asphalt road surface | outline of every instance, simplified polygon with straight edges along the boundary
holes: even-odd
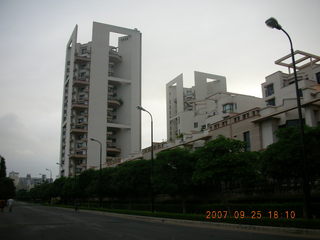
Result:
[[[20,240],[26,240],[30,239],[35,240],[41,239],[48,240],[92,240],[97,240],[101,239],[108,240],[128,239],[137,240],[156,240],[160,239],[167,240],[210,240],[214,239],[221,240],[248,240],[252,239],[265,240],[289,240],[308,239],[308,238],[280,235],[251,232],[218,229],[190,226],[148,221],[116,216],[109,216],[101,213],[89,211],[81,211],[76,212],[71,209],[66,209],[33,205],[25,203],[16,203],[11,214],[6,207],[5,212],[0,212],[0,240],[9,240],[13,239]]]

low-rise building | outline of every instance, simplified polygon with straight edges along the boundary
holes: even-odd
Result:
[[[41,184],[47,181],[46,175],[44,174],[42,174],[41,178],[33,178],[32,179],[31,174],[27,174],[26,177],[20,177],[18,183],[16,187],[17,190],[23,189],[25,190],[29,190],[36,186]]]
[[[9,174],[9,178],[13,179],[15,187],[16,185],[16,188],[19,182],[19,172],[17,172],[11,171]]]
[[[190,88],[183,88],[183,75],[181,74],[166,85],[167,103],[167,137],[169,142],[173,142],[184,135],[195,134],[207,130],[210,125],[216,122],[221,121],[229,117],[253,108],[263,106],[263,100],[257,97],[235,93],[227,92],[226,78],[222,76],[194,71],[195,85]]]
[[[297,125],[299,121],[297,105],[296,91],[294,81],[293,65],[290,61],[291,55],[289,54],[278,60],[274,63],[288,68],[288,73],[284,73],[279,71],[272,74],[266,77],[266,81],[262,85],[263,100],[267,106],[260,111],[261,117],[253,121],[258,124],[261,130],[261,140],[262,148],[265,148],[277,140],[275,133],[278,128]],[[316,63],[320,62],[320,57],[312,54],[297,50],[295,53],[299,92],[302,108],[302,115],[304,123],[309,126],[314,127],[320,125],[320,65]]]

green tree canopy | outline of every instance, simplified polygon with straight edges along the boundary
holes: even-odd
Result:
[[[276,134],[278,141],[268,146],[262,155],[263,163],[263,171],[265,175],[278,181],[293,180],[299,181],[302,177],[303,171],[303,160],[301,152],[300,133],[299,129],[295,127],[279,129]],[[315,128],[305,127],[305,149],[306,157],[307,173],[309,176],[310,180],[314,180],[320,176],[319,167],[320,169],[320,152],[318,148],[320,145],[320,127]]]
[[[195,160],[192,153],[189,150],[181,148],[177,148],[175,149],[169,150],[158,153],[155,166],[154,185],[156,192],[161,193],[170,194],[171,196],[175,196],[180,197],[182,205],[182,212],[186,213],[186,201],[188,196],[193,194],[194,190],[194,185],[192,181],[192,177],[195,165]]]
[[[222,185],[230,189],[234,187],[243,186],[255,181],[260,173],[258,168],[259,154],[250,152],[244,152],[244,143],[238,140],[231,139],[221,136],[218,137],[218,138],[205,144],[205,146],[196,151],[195,154],[196,158],[198,159],[193,177],[194,182],[198,184],[204,185],[210,188],[215,188],[217,192],[221,190]]]
[[[13,180],[11,178],[3,177],[4,178],[0,178],[0,199],[6,199],[13,198],[15,195],[15,188]]]
[[[1,155],[0,158],[0,178],[5,178],[6,176],[6,167],[5,160]]]

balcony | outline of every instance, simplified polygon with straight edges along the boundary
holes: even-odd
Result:
[[[121,158],[119,157],[112,157],[108,156],[106,159],[106,163],[105,164],[106,166],[110,166],[114,165],[122,163],[121,162]]]
[[[74,77],[73,81],[73,85],[75,86],[84,85],[89,85],[89,78],[78,78]]]
[[[87,157],[87,155],[82,153],[83,152],[77,152],[73,153],[70,153],[70,156],[68,157],[75,159],[83,159]]]
[[[117,107],[121,106],[123,102],[121,101],[123,100],[119,99],[110,97],[108,99],[108,105],[110,105],[112,107]]]
[[[89,54],[83,55],[81,55],[75,54],[75,63],[80,62],[90,62],[91,60],[91,58]]]
[[[118,52],[118,48],[114,47],[110,47],[109,52],[109,61],[114,63],[116,64],[121,62],[122,61],[122,57],[120,56]]]
[[[88,107],[88,101],[72,101],[72,106],[70,107],[77,109],[87,109]]]
[[[71,127],[71,131],[69,132],[74,133],[81,133],[79,134],[87,133],[87,129],[86,125],[82,124],[72,124]]]
[[[107,152],[114,153],[121,153],[121,149],[116,147],[117,146],[108,145],[107,148]]]

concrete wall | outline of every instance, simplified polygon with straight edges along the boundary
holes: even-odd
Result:
[[[180,112],[181,114],[184,110],[183,85],[183,74],[181,74],[174,78],[173,80],[166,84],[166,95],[167,117],[167,138],[170,139],[174,140],[175,139],[178,132],[177,123]],[[170,132],[170,125],[171,127],[171,135]]]
[[[63,97],[62,106],[61,132],[60,149],[60,176],[61,174],[61,170],[64,170],[64,176],[69,176],[70,172],[70,163],[69,159],[70,147],[70,127],[71,117],[72,92],[72,82],[74,74],[74,59],[76,48],[77,40],[77,36],[78,26],[75,27],[67,43],[66,50],[65,68],[64,81]],[[67,118],[64,122],[64,104],[67,104],[66,110]],[[63,139],[65,139],[64,155],[62,156],[63,149],[62,144]],[[65,134],[65,138],[63,138],[63,128],[66,128]],[[65,101],[66,93],[67,91],[67,102]],[[64,164],[62,164],[62,160],[64,160]],[[70,63],[68,67],[68,62]],[[69,71],[66,69],[69,68]]]
[[[97,23],[93,22],[92,41],[91,65],[90,72],[90,81],[89,104],[88,131],[88,137],[98,139],[102,144],[102,161],[106,160],[106,124],[107,108],[106,108],[108,92],[108,84],[107,80],[108,76],[109,54],[109,33],[104,24]],[[88,141],[87,162],[87,166],[89,167],[99,166],[99,144],[96,142]]]

